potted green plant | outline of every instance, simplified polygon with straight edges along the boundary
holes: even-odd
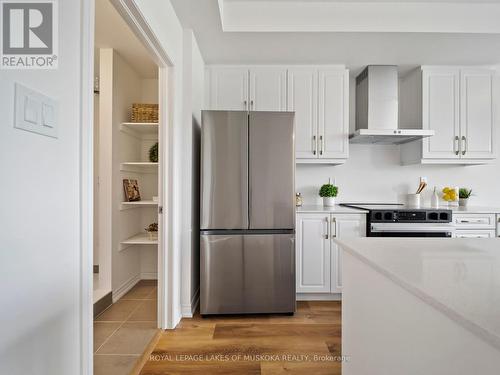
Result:
[[[323,198],[323,205],[329,207],[331,207],[335,205],[335,198],[337,197],[338,191],[338,187],[330,183],[321,186],[319,193],[319,196]]]
[[[158,155],[159,145],[157,141],[149,150],[149,156],[150,162],[158,163]]]
[[[460,188],[459,191],[459,206],[466,207],[469,199],[472,194],[472,189],[466,188]]]
[[[150,240],[157,240],[158,238],[158,223],[155,222],[148,225],[149,226],[145,228],[146,231],[149,235]]]

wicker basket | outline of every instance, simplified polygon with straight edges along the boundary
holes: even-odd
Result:
[[[146,104],[134,103],[132,106],[131,121],[139,123],[143,122],[152,123],[158,123],[158,104]]]

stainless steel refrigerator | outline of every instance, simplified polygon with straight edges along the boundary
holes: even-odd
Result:
[[[200,288],[200,314],[283,313],[293,313],[295,309],[295,190],[294,113],[285,112],[207,111],[202,112],[201,153]]]

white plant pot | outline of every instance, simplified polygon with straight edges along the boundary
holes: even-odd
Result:
[[[148,231],[149,237],[149,238],[151,241],[158,240],[158,231],[150,231],[149,233]]]
[[[323,205],[327,207],[331,207],[335,206],[335,197],[323,197]]]
[[[466,207],[468,204],[468,198],[459,198],[459,206],[462,207]]]

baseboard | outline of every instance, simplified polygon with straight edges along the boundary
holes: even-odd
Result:
[[[113,303],[114,303],[124,296],[127,292],[131,290],[141,279],[141,275],[137,274],[128,280],[124,283],[114,292],[113,293]]]
[[[200,289],[198,288],[194,294],[191,300],[191,304],[185,304],[181,306],[181,313],[183,318],[192,318],[198,307],[200,299]]]
[[[112,296],[112,292],[110,292],[104,296],[93,304],[93,314],[94,318],[95,318],[110,306],[112,305],[113,301]]]
[[[156,272],[142,272],[140,275],[140,279],[145,280],[158,280],[158,273]]]
[[[299,301],[341,301],[342,297],[342,294],[338,293],[337,294],[325,293],[297,293],[296,296],[296,300]]]

